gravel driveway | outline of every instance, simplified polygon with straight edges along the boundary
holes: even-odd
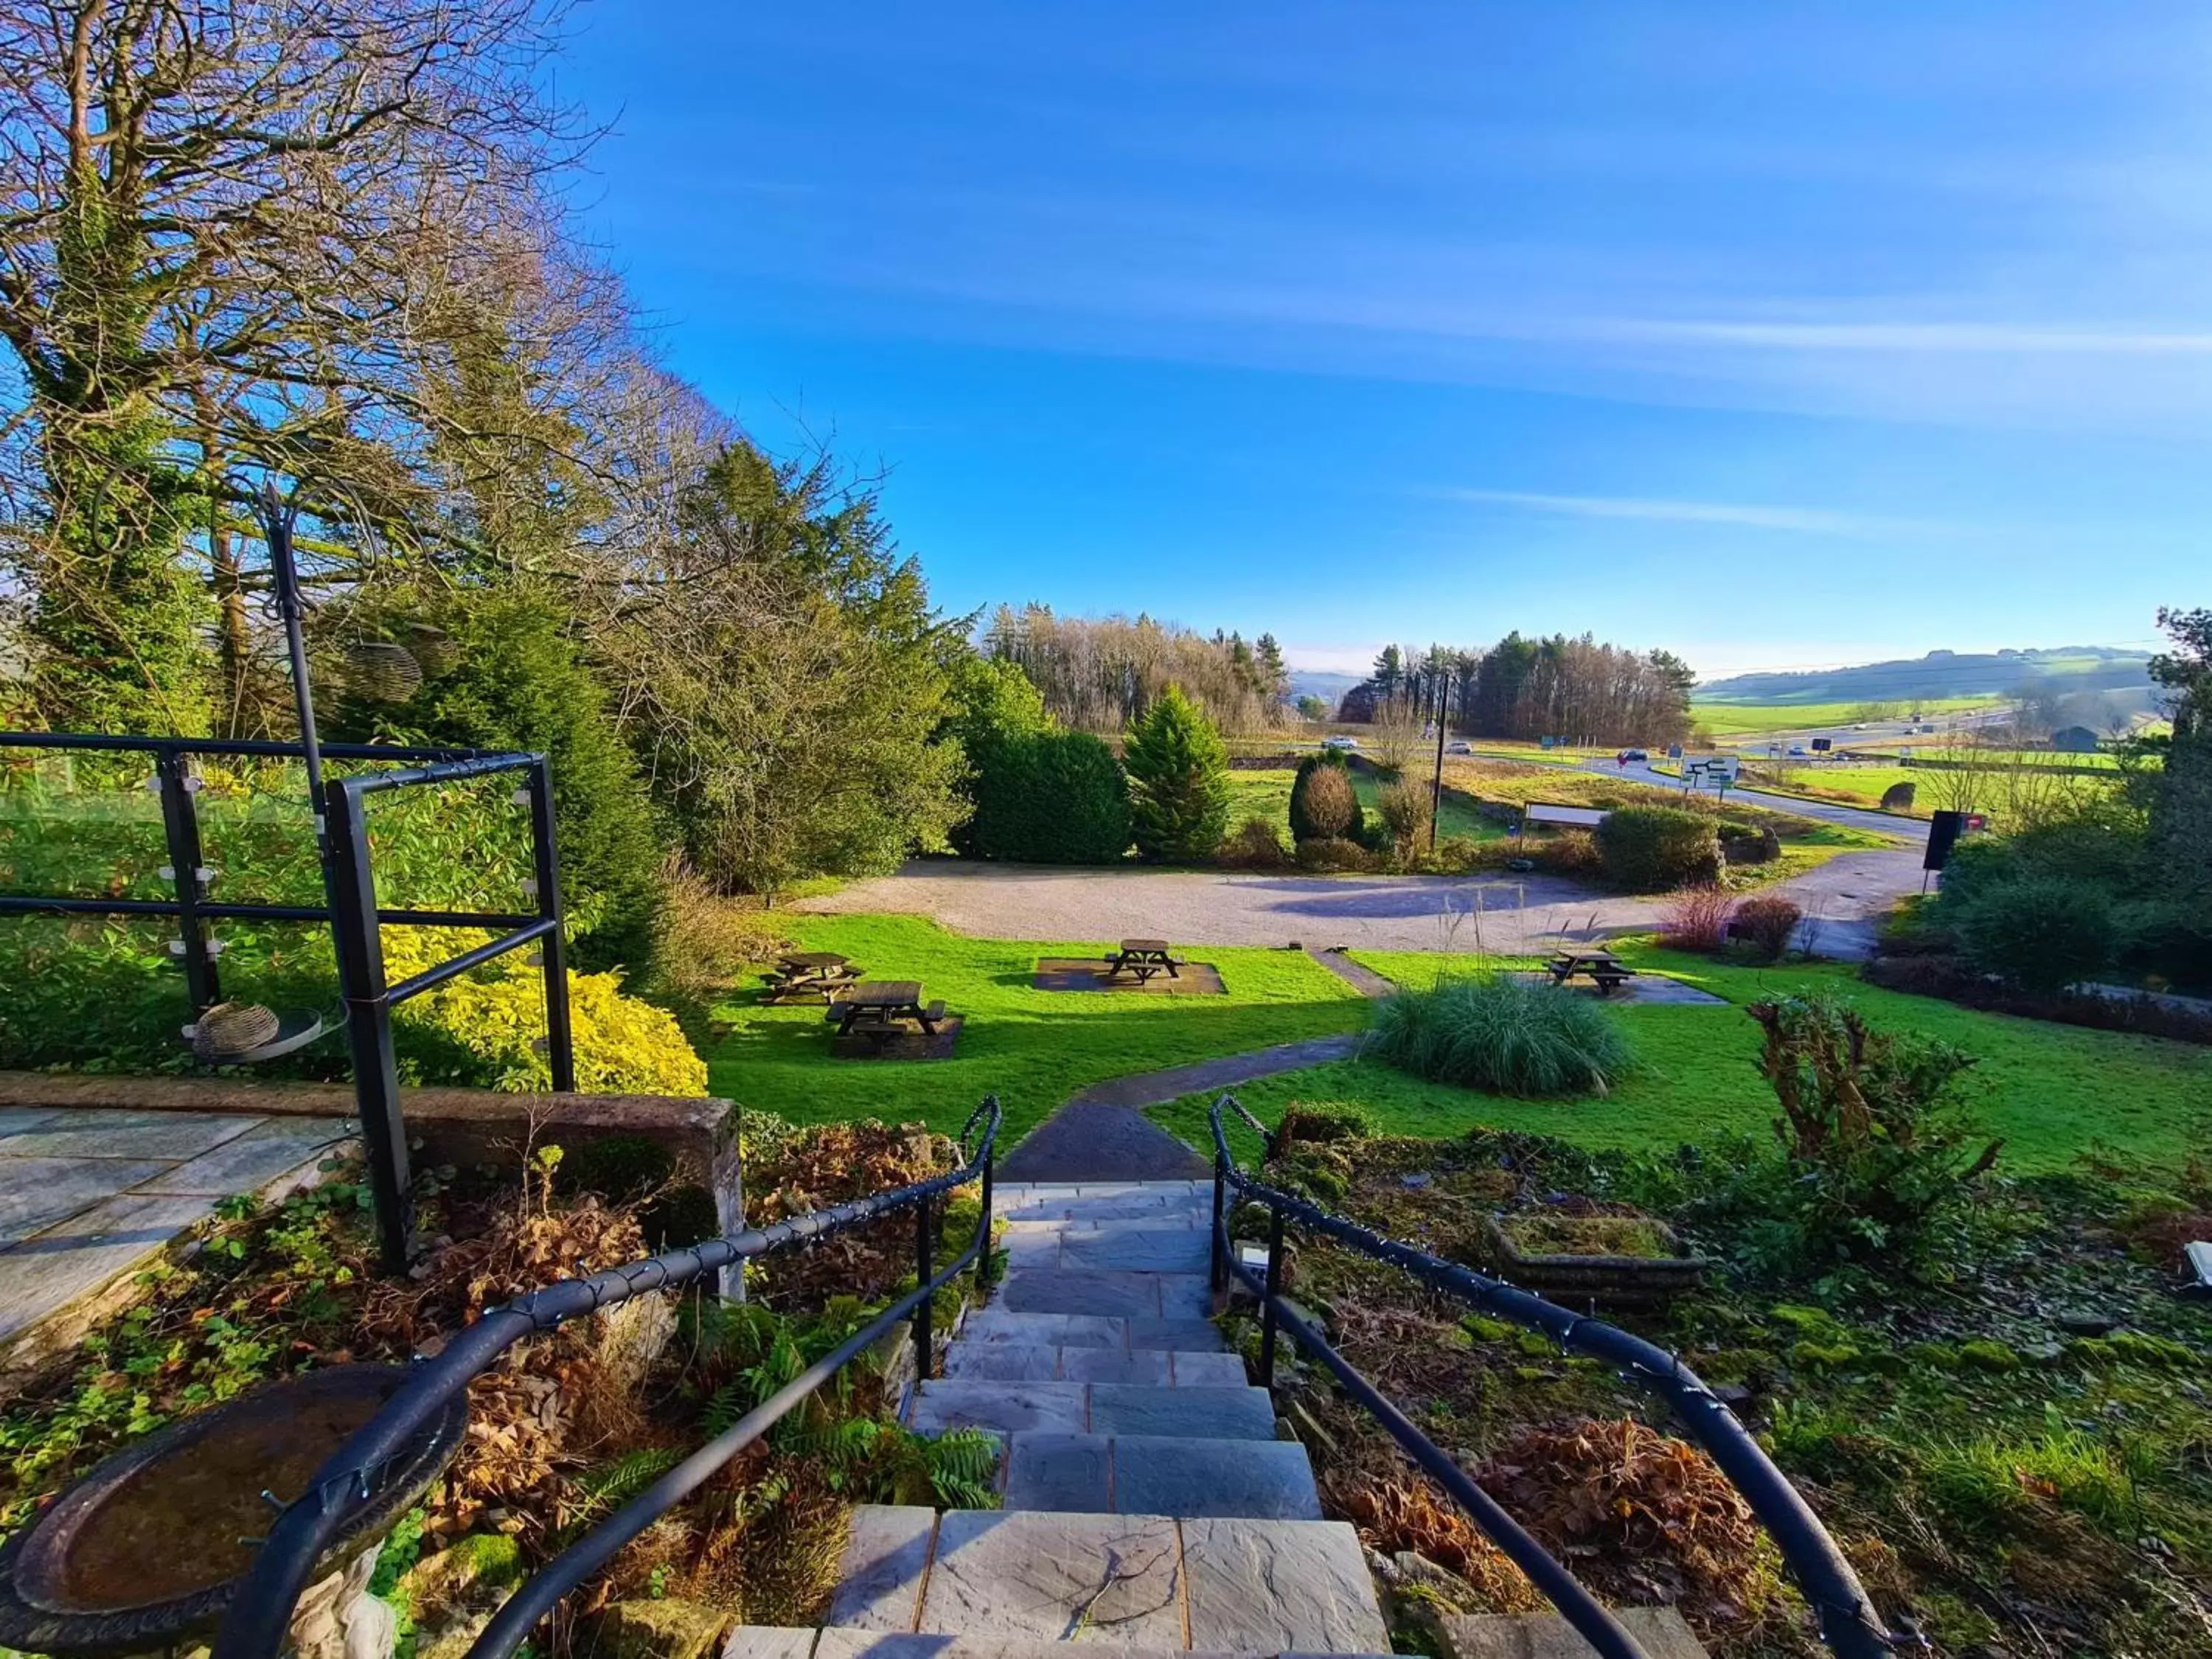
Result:
[[[793,908],[818,914],[890,913],[927,915],[963,933],[995,939],[1081,941],[1155,935],[1192,945],[1286,945],[1524,953],[1540,949],[1561,935],[1650,931],[1658,921],[1664,901],[1599,894],[1559,878],[1343,877],[1033,866],[924,859],[894,876],[857,882],[833,895],[800,902]],[[1919,890],[1918,857],[1903,850],[1848,853],[1778,888],[1816,919],[1816,949],[1835,957],[1866,955],[1879,917],[1902,895]]]

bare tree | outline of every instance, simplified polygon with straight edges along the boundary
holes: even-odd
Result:
[[[225,584],[223,513],[233,466],[265,470],[351,502],[350,515],[399,521],[422,501],[422,461],[445,421],[433,388],[481,322],[452,301],[552,221],[538,183],[574,157],[583,136],[572,118],[546,100],[537,70],[556,39],[561,9],[519,0],[21,0],[0,11],[0,328],[21,379],[22,412],[9,429],[15,562],[31,583],[34,687],[48,714],[113,724],[185,724],[193,683],[203,557]]]

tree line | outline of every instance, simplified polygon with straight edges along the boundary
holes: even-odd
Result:
[[[1005,605],[995,610],[982,635],[982,648],[994,657],[1018,664],[1042,695],[1047,709],[1060,722],[1076,730],[1117,732],[1145,714],[1171,684],[1179,687],[1218,728],[1231,733],[1257,733],[1279,728],[1285,718],[1289,676],[1279,642],[1266,632],[1249,645],[1239,634],[1217,632],[1210,636],[1146,617],[1092,619],[1061,617],[1045,605],[1032,604],[1018,610]]]
[[[1465,736],[1529,740],[1552,735],[1597,744],[1670,744],[1684,739],[1691,730],[1690,696],[1697,679],[1685,661],[1663,649],[1641,652],[1595,641],[1592,635],[1527,638],[1516,630],[1482,652],[1434,645],[1418,655],[1390,644],[1377,656],[1371,676],[1344,695],[1337,715],[1343,721],[1436,720],[1441,714],[1451,729]]]

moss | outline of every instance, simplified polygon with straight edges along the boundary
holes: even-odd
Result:
[[[1990,1340],[1978,1339],[1959,1345],[1959,1361],[1961,1367],[1993,1372],[2010,1371],[2021,1364],[2019,1354],[2006,1344]]]
[[[1559,1217],[1540,1213],[1506,1217],[1500,1224],[1511,1245],[1523,1255],[1553,1255],[1632,1257],[1647,1260],[1668,1259],[1677,1253],[1673,1241],[1664,1225],[1644,1217]]]
[[[1480,1340],[1495,1342],[1509,1340],[1516,1334],[1518,1328],[1509,1322],[1478,1315],[1468,1315],[1462,1322],[1462,1325],[1472,1336]]]
[[[1858,1364],[1863,1357],[1861,1348],[1849,1342],[1825,1343],[1806,1340],[1793,1345],[1787,1352],[1792,1364],[1812,1370],[1841,1370]]]
[[[2103,1338],[2082,1339],[2068,1345],[2067,1354],[2081,1364],[2101,1366],[2130,1364],[2156,1369],[2178,1369],[2192,1367],[2199,1363],[2196,1352],[2185,1345],[2147,1333],[2120,1330]]]

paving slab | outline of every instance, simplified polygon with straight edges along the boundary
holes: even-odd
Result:
[[[0,1246],[11,1246],[112,1197],[139,1182],[162,1175],[173,1166],[163,1160],[88,1159],[56,1156],[0,1158]]]
[[[124,1194],[106,1199],[0,1252],[0,1341],[5,1341],[82,1297],[88,1297],[156,1257],[179,1233],[210,1216],[216,1200],[207,1197]]]
[[[0,1139],[9,1137],[44,1122],[54,1115],[58,1108],[38,1108],[7,1106],[0,1108]]]
[[[1345,1522],[1198,1517],[1181,1522],[1191,1647],[1272,1655],[1290,1651],[1380,1653],[1391,1647],[1356,1533]]]
[[[1172,1227],[1102,1227],[1093,1231],[1064,1236],[1059,1243],[1057,1265],[1063,1270],[1138,1271],[1203,1274],[1208,1268],[1208,1239],[1206,1232],[1188,1224]]]
[[[1015,1269],[1008,1273],[1000,1289],[1000,1304],[1011,1311],[1100,1316],[1122,1318],[1161,1316],[1162,1310],[1158,1275],[1140,1273],[1074,1273],[1053,1269]]]
[[[960,1328],[959,1340],[985,1343],[1011,1342],[1037,1346],[1123,1348],[1129,1346],[1128,1320],[1100,1316],[1013,1312],[995,1303],[969,1316]]]
[[[1055,1642],[1094,1642],[1177,1649],[1185,1646],[1180,1555],[1176,1522],[1158,1516],[958,1510],[943,1516],[918,1629],[987,1638],[1023,1638]]]
[[[1250,1382],[1243,1356],[1225,1352],[1178,1351],[1170,1355],[1173,1380],[1176,1386],[1235,1387]]]
[[[850,1529],[841,1564],[840,1582],[832,1602],[828,1624],[878,1631],[913,1631],[937,1528],[937,1514],[927,1506],[860,1505],[852,1511]]]
[[[1438,1621],[1445,1651],[1440,1659],[1595,1659],[1595,1650],[1556,1613],[1521,1616],[1445,1614]],[[1707,1659],[1706,1651],[1678,1612],[1670,1607],[1615,1608],[1615,1616],[1652,1659]]]
[[[1001,1433],[1037,1429],[1081,1431],[1088,1430],[1087,1385],[1080,1382],[1051,1381],[1030,1382],[960,1379],[929,1379],[920,1383],[908,1413],[909,1425],[917,1434],[935,1435],[962,1428],[978,1428]]]
[[[1010,1440],[1002,1501],[1006,1511],[1035,1510],[1106,1514],[1115,1509],[1111,1472],[1111,1443],[1107,1436],[1086,1433],[1018,1433]]]
[[[1121,1435],[1114,1437],[1112,1456],[1115,1506],[1133,1512],[1164,1513],[1182,1516],[1235,1516],[1265,1519],[1320,1520],[1322,1511],[1310,1462],[1303,1446],[1291,1441],[1214,1440]]]
[[[1219,1329],[1206,1318],[1170,1317],[1157,1319],[1133,1319],[1125,1322],[1124,1341],[1130,1348],[1162,1348],[1177,1352],[1219,1352],[1226,1346]]]
[[[956,1340],[948,1346],[944,1357],[944,1376],[948,1379],[993,1380],[1014,1382],[1055,1380],[1060,1376],[1062,1349],[1055,1346],[1006,1342]],[[1113,1350],[1088,1351],[1107,1355]]]
[[[1106,1434],[1230,1440],[1273,1440],[1277,1414],[1267,1391],[1245,1386],[1165,1388],[1100,1382],[1090,1388],[1089,1430]]]
[[[150,1158],[181,1161],[195,1158],[252,1129],[261,1119],[228,1114],[81,1109],[57,1111],[46,1120],[0,1140],[0,1158],[40,1157],[142,1160]],[[3,1166],[0,1168],[0,1179],[7,1178]]]
[[[814,1649],[815,1659],[1066,1659],[1066,1644],[1030,1638],[974,1637],[938,1632],[890,1633],[830,1629],[822,1631]],[[1194,1656],[1178,1649],[1136,1648],[1115,1644],[1109,1649],[1117,1659],[1251,1659],[1250,1656]],[[763,1654],[760,1659],[785,1659],[781,1654]]]
[[[137,1186],[137,1190],[154,1194],[222,1197],[258,1192],[293,1172],[313,1173],[328,1149],[342,1145],[351,1137],[337,1126],[312,1119],[272,1119]],[[5,1176],[5,1164],[0,1164],[0,1178]]]
[[[814,1650],[819,1632],[812,1628],[799,1628],[738,1626],[729,1631],[721,1647],[720,1659],[808,1659]],[[851,1632],[863,1643],[875,1636],[873,1632]]]
[[[1066,1379],[1096,1383],[1141,1384],[1156,1390],[1170,1385],[1173,1358],[1164,1350],[1089,1350],[1072,1348],[1062,1351],[1060,1375]]]

